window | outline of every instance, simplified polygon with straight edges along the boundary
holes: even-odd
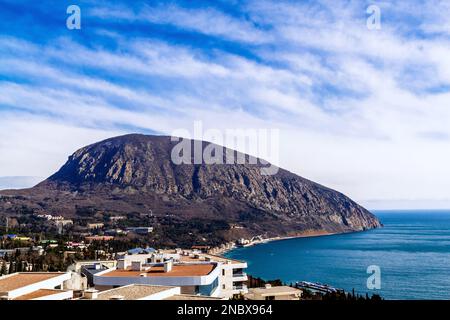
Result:
[[[222,269],[222,276],[225,276],[225,269]]]
[[[211,284],[207,285],[201,285],[196,287],[196,294],[204,295],[208,296],[212,294],[212,293],[218,286],[218,278],[216,278]]]

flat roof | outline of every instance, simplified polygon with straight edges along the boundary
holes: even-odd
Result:
[[[171,289],[176,287],[164,286],[148,285],[144,285],[132,284],[134,285],[125,286],[105,291],[98,293],[98,300],[110,300],[111,297],[116,296],[123,296],[125,300],[135,300],[147,297],[151,295]]]
[[[66,292],[65,290],[49,289],[40,289],[29,293],[15,298],[12,300],[30,300],[43,297],[48,296],[54,295],[62,292]]]
[[[201,257],[206,257],[210,258],[211,261],[220,262],[224,263],[225,265],[229,260],[231,263],[232,264],[241,264],[245,263],[245,262],[237,260],[225,258],[225,257],[218,256],[207,254],[202,254],[202,253],[198,255]],[[185,262],[195,262],[202,261],[201,259],[187,256],[183,255],[180,255],[180,261]]]
[[[287,286],[273,286],[269,288],[264,287],[256,288],[249,288],[249,294],[256,293],[257,293],[263,296],[266,295],[277,295],[292,294],[301,292],[301,290],[299,289]]]
[[[66,274],[63,272],[41,272],[43,273],[38,272],[34,273],[33,271],[29,273],[18,273],[8,276],[0,277],[0,292],[8,292],[26,286],[39,282],[46,280]]]
[[[170,272],[164,272],[164,266],[153,266],[148,270],[138,271],[134,271],[129,268],[125,270],[123,269],[118,269],[105,273],[99,276],[108,277],[138,277],[142,274],[145,274],[149,277],[172,277],[195,276],[204,276],[210,274],[214,269],[217,265],[210,263],[204,264],[183,264],[179,265],[175,264]]]
[[[245,261],[235,260],[237,259],[232,259],[218,255],[215,255],[207,253],[193,253],[191,248],[186,250],[181,250],[184,251],[189,252],[193,254],[198,255],[202,257],[207,257],[211,259],[213,261],[227,263],[225,262],[229,261],[233,264],[238,264],[245,263]],[[180,261],[189,262],[196,262],[200,261],[198,258],[190,257],[186,255],[182,255],[180,252]],[[172,249],[168,249],[166,250],[159,250],[160,253],[174,254],[177,252],[176,251]]]
[[[191,295],[181,294],[177,294],[164,299],[162,300],[223,300],[223,298],[212,297],[208,296]]]

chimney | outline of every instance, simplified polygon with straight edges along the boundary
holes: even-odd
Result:
[[[164,272],[166,273],[171,271],[172,269],[173,263],[172,259],[169,260],[164,262]]]
[[[132,261],[131,263],[131,267],[132,271],[142,271],[142,262],[140,261]]]
[[[125,270],[127,268],[127,264],[125,259],[120,259],[122,260],[118,260],[117,265],[117,269],[120,269]]]
[[[114,295],[110,297],[109,300],[124,300],[124,296],[120,295]]]
[[[85,299],[92,300],[94,300],[98,298],[98,290],[91,288],[93,289],[88,289],[84,291],[84,295]]]

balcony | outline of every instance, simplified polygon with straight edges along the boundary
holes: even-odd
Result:
[[[244,272],[235,272],[237,273],[233,273],[233,277],[243,277],[248,275]]]
[[[239,272],[237,273],[233,273],[233,281],[247,281],[248,279],[247,274],[244,272]]]
[[[238,284],[233,286],[233,292],[234,290],[236,294],[242,292],[242,293],[246,293],[248,292],[248,288],[247,285],[243,284]]]

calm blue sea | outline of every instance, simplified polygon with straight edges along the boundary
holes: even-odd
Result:
[[[381,229],[349,234],[309,238],[302,238],[277,241],[245,248],[239,248],[228,253],[227,256],[248,261],[248,273],[266,279],[281,279],[287,283],[304,280],[324,283],[350,291],[354,288],[359,293],[379,293],[386,299],[450,299],[450,211],[374,211],[385,226]],[[381,267],[381,290],[368,290],[366,285],[368,276],[366,268],[372,264]]]

